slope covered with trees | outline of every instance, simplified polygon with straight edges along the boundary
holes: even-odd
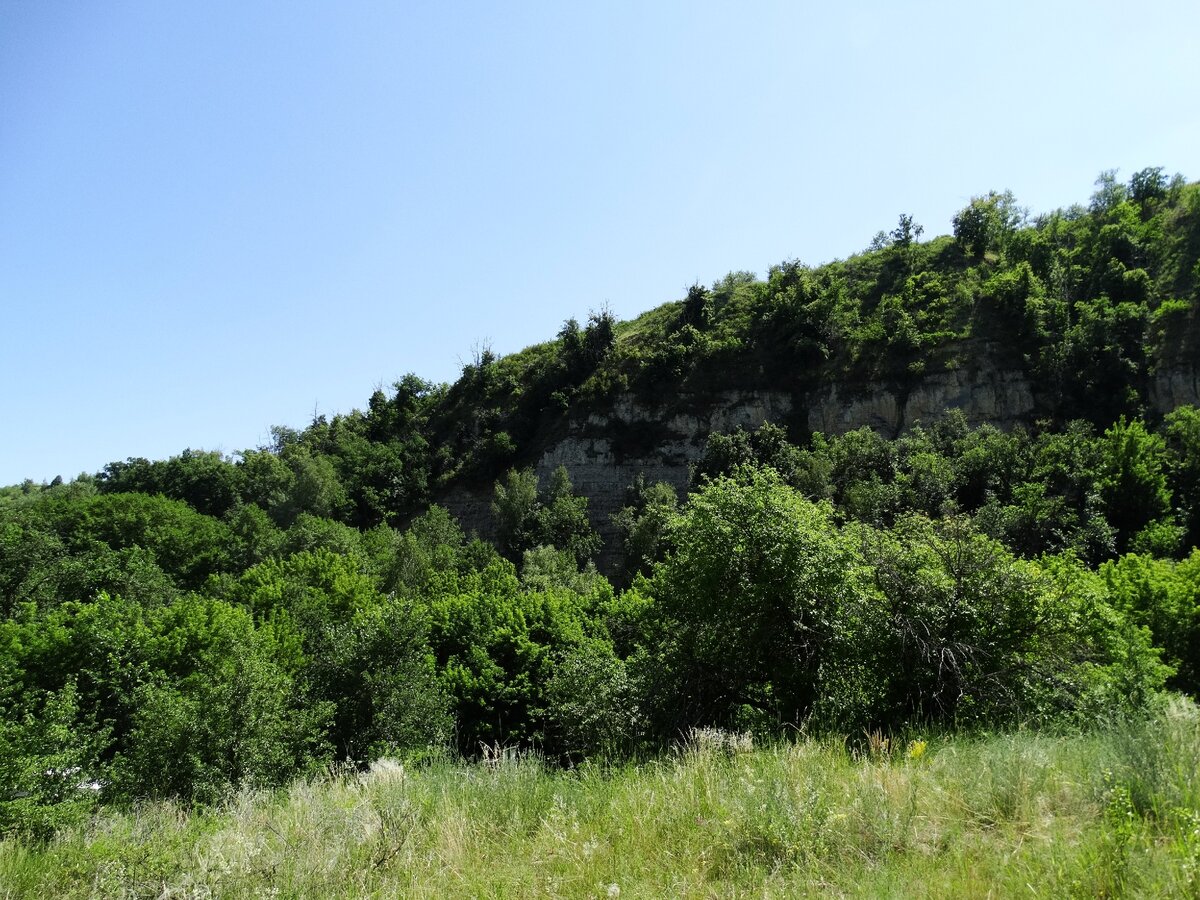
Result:
[[[653,754],[692,728],[716,727],[779,737],[802,729],[843,735],[909,727],[998,727],[1021,723],[1070,725],[1150,711],[1171,691],[1200,691],[1200,412],[1155,399],[1164,374],[1194,372],[1200,353],[1200,186],[1149,168],[1124,185],[1106,173],[1089,205],[1030,219],[1007,193],[977,197],[954,218],[952,235],[921,242],[922,229],[907,216],[862,254],[815,268],[789,260],[760,280],[739,272],[623,324],[603,312],[565,324],[556,339],[501,359],[483,349],[453,385],[433,386],[412,375],[371,396],[366,409],[275,432],[272,445],[234,456],[188,450],[166,461],[116,461],[94,476],[0,490],[0,828],[44,834],[103,803],[162,796],[212,802],[236,784],[275,785],[338,762],[362,767],[383,755],[479,754],[483,748],[533,747],[558,763]],[[568,426],[629,400],[688,403],[728,388],[788,391],[797,410],[829,384],[851,391],[885,385],[899,394],[968,360],[1022,372],[1037,387],[1029,420],[1006,430],[955,413],[893,433],[814,433],[803,417],[710,435],[683,497],[671,486],[634,480],[613,525],[620,565],[596,569],[602,541],[567,468],[539,480],[531,466]],[[437,502],[462,485],[490,494],[493,526],[481,540]]]

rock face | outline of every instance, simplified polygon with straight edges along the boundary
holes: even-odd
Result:
[[[653,407],[630,396],[621,397],[608,409],[568,423],[566,433],[544,449],[534,467],[543,486],[557,466],[566,466],[577,494],[588,497],[591,522],[605,543],[597,565],[608,575],[620,570],[619,538],[611,518],[627,501],[627,490],[639,473],[649,483],[660,481],[671,484],[682,495],[688,485],[691,465],[702,456],[709,435],[742,427],[752,431],[764,423],[806,422],[809,430],[838,435],[866,426],[895,438],[918,424],[932,424],[949,410],[960,410],[972,427],[986,423],[1005,429],[1033,419],[1037,411],[1036,388],[1023,372],[980,366],[930,374],[905,393],[877,383],[853,389],[834,384],[806,398],[784,391],[725,391],[701,397],[678,397],[662,407]],[[1161,372],[1152,385],[1150,403],[1161,414],[1184,404],[1200,405],[1200,374],[1189,368]],[[494,538],[490,491],[473,491],[457,486],[439,500],[459,519],[465,529]]]
[[[612,573],[620,567],[619,539],[611,517],[626,504],[627,490],[640,473],[648,484],[660,481],[671,484],[682,495],[688,484],[691,464],[701,457],[709,434],[742,427],[753,430],[766,422],[777,422],[793,413],[792,395],[782,392],[728,392],[713,395],[700,407],[676,403],[670,408],[653,408],[631,397],[621,397],[606,414],[593,413],[585,419],[570,422],[566,436],[544,450],[534,468],[543,486],[557,467],[566,466],[576,494],[588,497],[590,521],[603,540],[604,547],[597,562],[603,572]],[[490,506],[492,496],[457,487],[440,500],[468,531],[476,531],[482,538],[495,536]]]
[[[608,415],[592,414],[585,422],[572,424],[571,434],[545,451],[534,468],[543,483],[558,466],[566,466],[577,494],[588,497],[592,524],[602,538],[604,548],[597,563],[604,572],[612,572],[620,565],[619,538],[611,517],[627,503],[627,490],[640,473],[647,483],[667,482],[682,496],[688,485],[691,464],[701,458],[709,434],[728,431],[740,427],[754,430],[765,422],[777,422],[792,414],[792,396],[782,392],[723,392],[713,396],[710,405],[698,411],[658,410],[644,405],[631,398],[622,398]],[[651,438],[630,449],[612,438],[612,434],[623,435],[643,428]]]
[[[1164,414],[1180,406],[1189,405],[1200,406],[1200,373],[1193,368],[1180,367],[1159,371],[1151,382],[1150,399],[1153,408],[1158,412]]]
[[[1035,407],[1032,387],[1023,372],[982,369],[975,372],[957,370],[932,374],[902,397],[883,385],[869,385],[865,390],[846,392],[835,384],[815,399],[809,410],[809,429],[827,434],[841,434],[866,426],[893,438],[918,423],[931,424],[951,409],[961,410],[971,426],[989,423],[1005,429],[1028,419]]]

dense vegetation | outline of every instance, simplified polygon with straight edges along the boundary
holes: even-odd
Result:
[[[204,804],[225,798],[232,787],[271,787],[342,764],[361,768],[384,756],[431,760],[533,748],[552,763],[646,758],[694,729],[716,727],[771,740],[799,733],[860,736],[918,728],[988,729],[1029,723],[1060,728],[1155,714],[1171,690],[1197,694],[1200,675],[1200,411],[1187,406],[1157,417],[1147,399],[1156,370],[1197,363],[1200,309],[1200,186],[1145,169],[1124,186],[1105,174],[1090,205],[1028,220],[1007,193],[976,198],[954,218],[954,235],[925,242],[909,216],[862,255],[816,268],[786,261],[762,281],[738,273],[625,324],[604,313],[566,323],[556,340],[499,360],[484,349],[453,385],[434,387],[410,375],[358,412],[276,432],[272,446],[235,455],[187,451],[167,461],[128,460],[72,481],[0,490],[0,830],[44,836],[107,803],[169,798]],[[618,517],[625,566],[607,577],[593,565],[600,543],[564,469],[541,485],[527,466],[541,439],[626,392],[684,397],[731,384],[784,387],[802,397],[822,384],[911,386],[927,372],[963,364],[967,356],[1025,369],[1038,385],[1039,418],[1008,432],[953,416],[895,437],[862,430],[839,436],[804,433],[798,422],[712,436],[685,498],[666,485],[635,482]],[[494,485],[495,542],[468,535],[434,499],[460,481]]]

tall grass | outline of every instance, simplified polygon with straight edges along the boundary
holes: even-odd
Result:
[[[1179,701],[1156,719],[1067,736],[1020,732],[984,737],[873,740],[853,752],[843,741],[813,739],[755,750],[715,733],[701,734],[669,759],[623,768],[584,767],[568,772],[548,768],[534,758],[500,758],[487,765],[444,760],[412,769],[384,760],[366,774],[344,773],[296,783],[282,793],[239,793],[219,809],[191,812],[163,803],[104,813],[40,846],[13,839],[0,843],[0,897],[628,897],[899,896],[993,897],[1200,896],[1200,718],[1194,705]]]

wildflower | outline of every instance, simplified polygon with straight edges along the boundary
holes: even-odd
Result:
[[[927,741],[914,739],[909,744],[907,754],[909,759],[914,760],[920,760],[924,755],[927,749]]]
[[[618,884],[614,882],[609,884],[607,887],[606,892],[607,897],[612,898],[619,898],[621,890]]]

